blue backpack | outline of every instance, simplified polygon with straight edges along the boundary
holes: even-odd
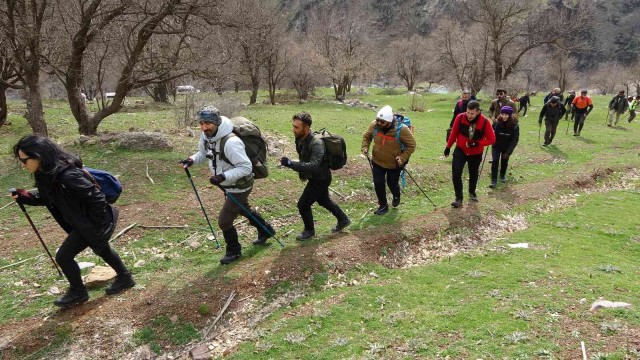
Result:
[[[394,119],[396,120],[397,126],[395,136],[396,141],[400,146],[402,152],[406,149],[406,145],[400,141],[400,136],[401,130],[404,124],[413,134],[414,127],[411,124],[409,117],[399,114],[394,114]],[[400,177],[403,189],[406,186],[405,171],[403,166]],[[372,139],[377,135],[378,129],[374,128],[372,135]]]
[[[107,203],[112,204],[116,202],[122,192],[122,185],[116,177],[108,172],[103,170],[95,169],[87,167],[82,167],[83,172],[89,176],[99,190],[105,195]]]

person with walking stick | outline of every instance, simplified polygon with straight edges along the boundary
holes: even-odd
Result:
[[[82,169],[82,161],[76,156],[69,153],[47,138],[39,135],[30,135],[21,138],[13,148],[13,155],[34,178],[37,192],[18,189],[11,195],[19,205],[46,206],[53,217],[68,235],[56,253],[55,259],[69,283],[69,288],[65,294],[54,301],[55,305],[64,308],[83,303],[89,299],[89,295],[83,282],[78,264],[73,258],[88,247],[117,272],[116,280],[105,290],[107,295],[113,295],[135,286],[131,273],[124,264],[118,254],[110,247],[109,240],[115,229],[118,218],[118,210],[106,202],[106,197]]]
[[[369,157],[369,147],[373,141],[372,159],[370,164],[372,168],[374,186],[379,206],[374,215],[385,215],[389,210],[385,184],[389,187],[393,197],[392,204],[394,208],[400,206],[400,191],[399,180],[403,168],[416,148],[416,142],[412,132],[409,128],[397,120],[389,104],[379,110],[375,119],[364,133],[361,148],[362,154]]]
[[[298,201],[297,206],[304,225],[304,230],[297,236],[297,240],[304,241],[310,239],[315,236],[315,228],[311,206],[316,202],[330,212],[337,219],[337,224],[331,231],[335,233],[340,232],[351,224],[351,220],[336,203],[331,200],[329,193],[329,187],[332,181],[331,170],[325,158],[325,147],[322,140],[315,137],[311,131],[312,119],[310,113],[303,112],[293,115],[292,128],[295,138],[296,149],[300,161],[293,161],[286,157],[282,157],[280,161],[282,166],[298,172],[300,180],[307,182],[304,190]]]
[[[210,183],[223,189],[234,197],[227,196],[218,216],[218,226],[222,231],[226,246],[226,253],[220,260],[220,264],[229,264],[241,258],[241,245],[238,239],[238,233],[232,222],[240,215],[245,216],[251,225],[257,229],[259,236],[253,241],[253,245],[261,245],[266,243],[267,239],[275,235],[275,231],[272,226],[263,219],[260,214],[252,210],[248,202],[254,181],[251,161],[246,153],[244,142],[238,137],[232,135],[233,125],[230,119],[224,116],[213,106],[205,106],[197,115],[202,132],[199,141],[199,148],[197,152],[179,163],[184,167],[188,167],[208,161],[209,167],[212,173]]]
[[[496,188],[498,177],[498,169],[500,166],[500,182],[506,182],[506,172],[508,165],[509,159],[519,141],[519,129],[518,120],[512,116],[514,109],[508,106],[503,106],[497,122],[493,123],[493,128],[496,140],[492,147],[491,181],[490,188]]]
[[[559,124],[560,120],[564,114],[565,110],[561,103],[560,97],[552,96],[550,100],[543,106],[540,113],[538,122],[540,128],[544,117],[546,132],[545,130],[544,140],[545,140],[542,146],[546,147],[551,144],[555,136],[558,124]]]
[[[453,154],[452,169],[452,180],[454,187],[456,199],[450,204],[454,208],[459,208],[463,206],[463,192],[462,175],[465,164],[468,162],[469,166],[469,192],[470,200],[474,202],[478,202],[478,198],[476,193],[476,189],[479,173],[479,168],[482,161],[482,156],[485,146],[492,145],[495,141],[495,135],[491,123],[481,112],[479,102],[475,101],[470,101],[467,106],[467,111],[458,115],[456,119],[450,136],[444,150],[444,157],[450,156],[450,149],[455,142],[456,146]]]

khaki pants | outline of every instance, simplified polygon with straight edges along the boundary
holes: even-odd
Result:
[[[616,125],[617,125],[618,122],[620,117],[623,113],[620,113],[615,110],[609,110],[609,126]],[[614,114],[615,116],[615,123],[614,120]]]

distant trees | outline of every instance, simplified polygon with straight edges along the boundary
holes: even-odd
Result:
[[[14,63],[13,57],[10,53],[10,48],[7,42],[6,38],[0,38],[0,127],[6,122],[8,114],[6,92],[9,88],[18,89],[24,89],[22,74],[21,68]]]

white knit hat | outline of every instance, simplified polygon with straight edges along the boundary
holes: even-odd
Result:
[[[378,111],[377,116],[376,114],[376,119],[381,120],[387,121],[388,122],[392,122],[393,120],[393,111],[391,107],[392,106],[386,105]]]

